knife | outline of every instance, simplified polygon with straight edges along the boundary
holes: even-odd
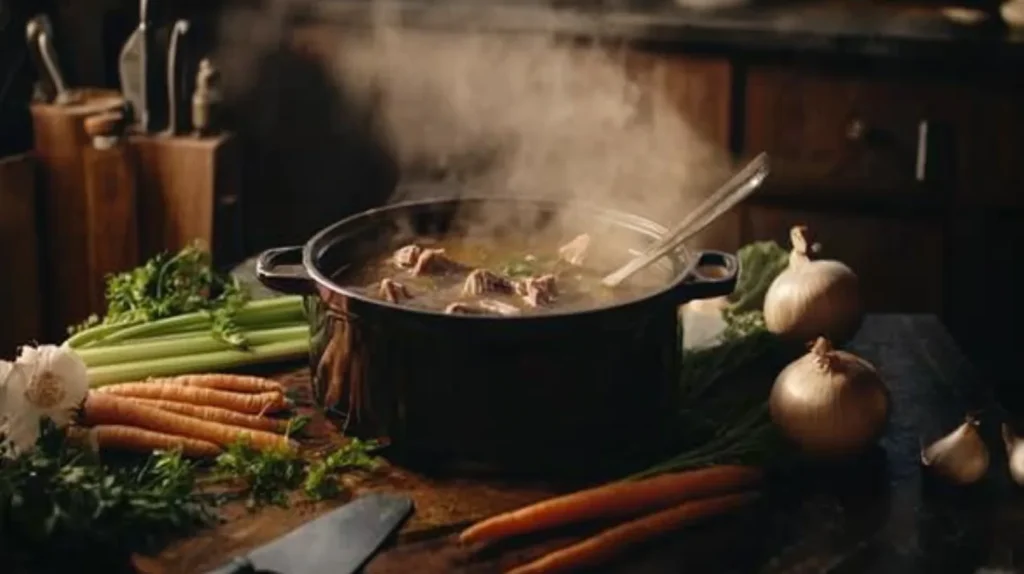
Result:
[[[243,556],[207,574],[240,574],[264,572],[278,574],[354,574],[363,566],[413,511],[413,504],[410,498],[391,494],[373,493],[359,498]]]
[[[119,73],[122,93],[125,99],[131,106],[133,124],[143,132],[151,131],[151,121],[149,108],[151,84],[149,78],[151,71],[152,37],[149,7],[149,0],[139,0],[139,23],[122,48],[119,59]]]
[[[54,34],[52,25],[48,17],[44,14],[40,14],[29,20],[26,25],[26,37],[33,57],[47,81],[43,82],[43,93],[48,97],[52,97],[55,105],[65,105],[73,101],[73,96],[68,88],[58,62],[53,43]]]
[[[181,123],[181,93],[185,85],[184,67],[182,59],[180,42],[182,37],[189,33],[190,24],[188,20],[177,20],[172,28],[169,43],[167,59],[167,84],[168,126],[163,135],[172,136],[180,134],[182,130]]]

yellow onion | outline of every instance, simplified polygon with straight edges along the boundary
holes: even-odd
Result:
[[[817,245],[812,249],[808,241],[808,229],[804,226],[796,226],[790,231],[792,246],[788,267],[776,277],[767,290],[763,307],[764,319],[768,330],[786,340],[804,345],[820,336],[840,345],[850,340],[860,327],[864,314],[858,278],[850,268],[841,262],[832,260],[811,260],[810,251],[817,251]]]
[[[797,359],[782,370],[776,379],[769,398],[771,418],[780,431],[807,454],[821,458],[840,458],[856,456],[873,444],[883,434],[889,412],[889,393],[876,370],[870,363],[848,352],[833,349],[828,340],[822,337],[817,339],[809,353]]]

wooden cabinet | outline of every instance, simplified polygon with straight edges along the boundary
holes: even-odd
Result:
[[[727,59],[672,55],[663,55],[647,52],[632,51],[627,53],[625,60],[627,71],[645,98],[661,98],[661,105],[650,105],[648,120],[655,123],[670,121],[663,115],[671,113],[680,116],[701,140],[725,152],[729,149],[731,102],[733,75],[732,65]],[[724,216],[692,240],[694,248],[734,251],[740,246],[740,219],[738,210]],[[680,154],[688,152],[681,149]]]
[[[945,268],[943,226],[941,219],[931,217],[911,218],[843,213],[826,213],[787,208],[748,206],[744,211],[744,242],[772,239],[787,247],[790,228],[795,225],[807,225],[823,248],[821,257],[838,259],[848,264],[860,277],[865,305],[868,312],[920,312],[940,314],[943,310]]]
[[[953,163],[947,160],[953,149],[954,125],[962,115],[945,103],[955,102],[955,89],[936,84],[914,84],[889,79],[880,80],[831,75],[792,67],[753,68],[748,74],[745,101],[744,149],[747,153],[768,152],[773,160],[772,189],[777,191],[813,194],[866,193],[902,194],[913,193],[940,193],[953,176]]]

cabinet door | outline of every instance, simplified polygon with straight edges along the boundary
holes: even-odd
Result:
[[[790,67],[756,67],[749,72],[745,102],[746,117],[744,151],[749,154],[767,151],[772,158],[773,172],[769,181],[772,189],[784,193],[793,192],[821,194],[852,193],[860,195],[872,192],[891,196],[945,189],[953,175],[953,163],[947,160],[954,148],[955,121],[960,117],[955,89],[947,86],[849,77]]]
[[[749,206],[744,209],[744,242],[771,239],[789,248],[789,229],[795,225],[807,225],[822,246],[822,257],[843,261],[859,275],[866,307],[869,312],[930,313],[941,314],[943,309],[944,250],[942,222],[932,218],[911,219],[877,216],[815,212],[773,207]]]
[[[723,165],[728,161],[733,72],[731,63],[724,59],[662,54],[634,51],[628,53],[626,59],[627,72],[646,98],[656,94],[668,105],[655,107],[650,110],[649,122],[672,125],[659,116],[665,113],[677,114],[697,136],[703,145],[708,145],[720,151]],[[694,248],[733,251],[740,247],[740,220],[738,210],[725,215],[691,241]],[[693,150],[680,149],[679,154],[685,154]]]

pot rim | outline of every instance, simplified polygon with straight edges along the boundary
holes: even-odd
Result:
[[[686,263],[680,272],[662,288],[651,291],[641,296],[596,307],[567,311],[557,311],[506,316],[488,315],[450,314],[440,311],[406,306],[370,297],[338,284],[323,274],[313,262],[314,247],[324,247],[332,245],[330,237],[340,229],[381,214],[447,203],[487,202],[530,203],[540,206],[546,204],[555,209],[584,210],[639,231],[664,235],[668,229],[654,221],[642,216],[590,202],[577,200],[560,201],[534,196],[502,196],[494,197],[473,195],[456,197],[440,197],[403,201],[365,210],[340,220],[322,229],[310,238],[302,247],[302,267],[315,284],[334,293],[360,302],[422,317],[426,317],[483,322],[498,321],[502,323],[515,322],[543,321],[561,317],[577,317],[607,313],[611,311],[647,304],[654,300],[667,296],[684,282],[699,264],[700,257],[684,245],[679,248],[685,258]]]

